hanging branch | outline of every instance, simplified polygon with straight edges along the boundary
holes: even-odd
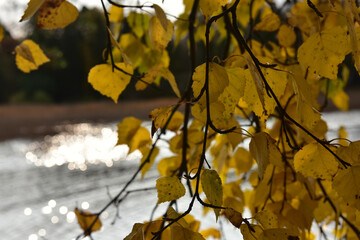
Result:
[[[273,98],[275,101],[278,108],[280,114],[294,124],[303,131],[320,144],[329,152],[346,168],[351,166],[351,164],[343,160],[326,145],[323,141],[318,138],[304,127],[291,117],[288,114],[281,105],[280,101],[279,101],[274,92],[268,83],[261,69],[261,64],[252,51],[248,46],[240,32],[237,27],[236,7],[232,7],[231,9],[232,17],[232,21],[234,33],[234,35],[238,42],[240,42],[249,54],[253,61],[258,71],[261,78],[265,85],[265,88],[269,96]],[[236,1],[234,5],[238,5],[239,1]]]

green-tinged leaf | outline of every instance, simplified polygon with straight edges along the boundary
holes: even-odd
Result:
[[[156,185],[158,196],[158,200],[157,204],[158,204],[169,201],[176,200],[185,195],[185,188],[184,186],[177,177],[162,177],[158,179],[157,178]]]
[[[216,170],[214,170],[204,169],[203,173],[201,175],[201,180],[202,188],[207,198],[210,203],[211,204],[215,206],[220,207],[222,206],[223,197],[222,184],[221,180]],[[217,219],[220,213],[220,209],[213,208],[215,213]]]
[[[102,64],[94,66],[90,71],[88,77],[88,82],[92,85],[94,89],[98,91],[102,94],[113,99],[114,102],[117,103],[119,95],[122,93],[130,82],[131,76],[133,73],[133,68],[129,65],[124,64],[126,63],[116,63],[116,66],[125,71],[126,73],[112,68],[112,65],[108,64]]]

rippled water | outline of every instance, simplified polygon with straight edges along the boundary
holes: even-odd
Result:
[[[73,239],[82,232],[77,224],[73,210],[76,206],[94,212],[102,208],[109,200],[109,194],[114,196],[132,175],[138,166],[140,154],[136,152],[127,156],[128,147],[124,146],[113,147],[116,143],[116,124],[77,124],[62,127],[63,131],[59,134],[35,140],[16,139],[0,143],[0,218],[0,231],[1,239],[13,240],[30,240],[47,239],[51,240],[66,239]],[[135,221],[143,221],[148,219],[157,200],[155,193],[143,192],[131,194],[122,204],[120,208],[120,218],[112,226],[116,211],[112,208],[102,216],[103,226],[102,230],[94,234],[95,239],[121,239],[129,233]],[[350,140],[360,139],[360,111],[353,111],[348,113],[328,113],[323,115],[329,126],[329,138],[337,137],[337,130],[343,124],[348,131]],[[153,186],[157,174],[155,168],[146,175],[144,180],[137,179],[130,189],[136,189]],[[203,227],[208,227],[215,224],[215,219],[212,213],[202,220]],[[225,224],[225,233],[229,236],[238,236],[238,230]],[[201,215],[201,207],[196,205],[194,210],[196,215]],[[179,209],[186,209],[187,201],[183,202]],[[159,208],[166,208],[165,204],[161,204]],[[169,153],[162,151],[162,156]]]

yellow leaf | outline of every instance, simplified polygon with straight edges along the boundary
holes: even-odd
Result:
[[[334,27],[312,35],[302,44],[298,50],[298,60],[303,67],[309,68],[310,72],[330,79],[337,80],[338,66],[344,59],[346,55],[350,52],[350,48],[349,37],[346,32],[346,29],[339,27]],[[336,48],[333,46],[337,46]]]
[[[78,222],[80,226],[83,230],[84,231],[84,235],[87,236],[91,234],[93,232],[100,230],[102,226],[102,224],[100,220],[97,215],[92,214],[88,212],[80,210],[77,208],[75,208],[74,212],[77,218]],[[90,230],[90,226],[92,226],[91,228]],[[95,224],[94,222],[95,220]]]
[[[292,239],[297,240],[301,239],[298,236],[298,235],[294,230],[281,228],[275,228],[273,229],[266,229],[260,234],[259,239],[260,240],[287,240]]]
[[[142,154],[144,154],[149,146],[152,144],[152,140],[150,136],[150,133],[147,128],[141,126],[141,127],[138,128],[133,136],[133,138],[127,143],[130,149],[129,148],[129,153],[130,153],[138,149]]]
[[[212,228],[207,228],[209,229],[205,229],[201,231],[200,230],[200,234],[205,238],[207,238],[211,237],[215,239],[220,239],[221,237],[221,233],[218,229]]]
[[[130,12],[127,18],[126,18],[128,23],[130,27],[132,32],[140,39],[148,29],[149,27],[149,17],[147,14],[143,14],[135,12]]]
[[[236,168],[236,174],[239,174],[247,172],[250,170],[254,162],[252,157],[249,152],[245,148],[239,147],[231,158],[230,161],[231,166]]]
[[[335,176],[333,182],[333,187],[335,191],[336,191],[346,204],[356,208],[356,209],[360,209],[360,141],[350,143],[349,147],[340,147],[337,152],[338,156],[348,163],[352,164],[352,166],[346,169],[340,168],[338,172]]]
[[[123,119],[122,122],[117,125],[118,140],[116,145],[124,144],[128,144],[134,136],[136,132],[140,126],[142,122],[141,120],[133,117],[127,117]]]
[[[262,179],[267,166],[270,163],[278,167],[283,167],[282,157],[280,152],[276,145],[275,144],[275,140],[271,138],[271,136],[264,132],[262,132],[255,134],[252,138],[250,144],[250,151],[252,155],[256,161],[258,165],[259,176],[261,180]]]
[[[98,91],[102,94],[113,99],[116,104],[119,96],[127,86],[129,84],[133,70],[131,66],[129,65],[126,66],[125,63],[116,63],[116,67],[117,66],[129,74],[126,74],[116,69],[113,70],[111,65],[107,64],[102,64],[94,66],[90,71],[88,77],[88,82],[92,85],[94,89]]]
[[[167,129],[171,130],[172,131],[177,132],[183,123],[184,119],[184,115],[181,112],[177,111],[176,111],[173,116],[168,125]]]
[[[296,40],[296,36],[295,32],[292,27],[286,24],[282,24],[279,29],[278,36],[279,44],[284,47],[290,47],[294,44]]]
[[[124,17],[123,10],[123,8],[114,6],[115,5],[111,5],[110,9],[109,10],[109,21],[112,22],[118,23],[122,21]]]
[[[162,177],[158,179],[157,178],[156,185],[158,197],[158,201],[157,204],[158,204],[169,201],[176,200],[185,195],[185,188],[184,186],[177,177]]]
[[[338,141],[341,146],[348,146],[349,144],[350,143],[346,140],[345,140],[348,136],[348,134],[344,126],[340,126],[339,130],[338,131],[338,137],[340,138],[339,141]]]
[[[157,4],[153,4],[153,8],[155,9],[156,16],[157,16],[164,30],[167,31],[168,21],[166,17],[166,15],[162,8],[158,5]]]
[[[220,7],[225,5],[229,2],[226,0],[200,0],[199,4],[202,11],[207,21],[211,16],[212,16],[214,12],[222,8]]]
[[[4,31],[2,26],[0,24],[0,42],[1,42],[4,36]]]
[[[304,176],[309,177],[324,179],[330,179],[334,176],[338,169],[338,163],[334,156],[322,146],[318,143],[310,143],[302,148],[300,151],[298,151],[294,157],[294,164],[295,170],[303,174]]]
[[[149,35],[152,45],[155,49],[159,51],[163,51],[166,47],[170,41],[171,41],[174,29],[173,28],[173,24],[168,20],[167,19],[168,23],[166,31],[162,26],[161,22],[158,17],[155,16],[150,19],[149,28]]]
[[[241,224],[240,229],[243,236],[244,240],[258,240],[263,231],[262,230],[260,226],[251,224],[250,227],[246,224]]]
[[[77,9],[74,5],[69,2],[65,0],[46,0],[41,6],[38,11],[37,22],[37,27],[43,29],[52,29],[63,28],[75,21],[77,18],[79,13]]]
[[[155,147],[148,161],[141,169],[141,176],[142,180],[145,174],[146,174],[153,164],[159,152],[159,148],[157,147]],[[141,160],[140,165],[142,165],[149,156],[148,156],[150,153],[150,147],[143,155],[142,159]]]
[[[144,234],[143,230],[144,224],[140,223],[135,223],[133,226],[131,233],[127,235],[124,239],[125,240],[144,240]]]
[[[339,109],[343,111],[348,111],[349,109],[349,98],[348,94],[345,91],[341,90],[343,91],[338,91],[332,98],[332,100],[335,106]]]
[[[158,171],[160,175],[169,177],[174,175],[175,171],[178,170],[181,164],[181,160],[179,155],[171,157],[161,159],[159,162],[157,166]]]
[[[176,225],[171,227],[171,240],[205,240],[205,239],[200,233],[192,231],[188,229],[181,226]]]
[[[220,207],[222,206],[223,196],[222,185],[221,180],[216,170],[214,170],[204,169],[203,173],[201,175],[201,184],[204,192],[207,198],[212,205]],[[217,220],[220,212],[220,209],[216,208],[214,208],[215,215]]]
[[[31,18],[41,6],[44,2],[46,0],[29,0],[27,8],[24,13],[21,19],[20,18],[20,22]]]
[[[110,38],[112,45],[116,47],[120,52],[121,55],[123,59],[125,64],[128,65],[128,64],[132,65],[131,61],[129,59],[122,49],[118,42],[116,41],[114,36],[110,29],[107,26],[107,28]]]
[[[155,109],[154,110],[150,112],[149,116],[152,120],[156,129],[161,128],[164,126],[172,111],[172,107],[170,106],[168,107],[162,107]]]
[[[276,31],[279,27],[281,23],[281,22],[277,14],[271,12],[263,16],[260,22],[254,26],[254,30],[259,31],[268,31],[266,32]]]
[[[38,69],[39,66],[45,63],[50,61],[40,48],[39,45],[38,45],[31,40],[24,40],[22,43],[15,48],[16,55],[15,59],[17,67],[22,71],[26,73],[29,73],[30,71]]]
[[[237,228],[240,228],[242,221],[243,221],[242,214],[231,208],[226,208],[223,212],[223,213],[228,220]]]
[[[161,72],[162,77],[164,77],[169,83],[172,89],[178,98],[181,98],[181,95],[179,90],[174,76],[171,71],[167,68],[163,68]]]
[[[258,212],[254,217],[262,226],[265,229],[278,228],[279,226],[278,218],[272,211],[268,210],[265,210]]]

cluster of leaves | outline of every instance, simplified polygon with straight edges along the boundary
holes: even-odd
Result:
[[[359,47],[360,39],[359,10],[354,1],[346,0],[286,2],[280,7],[270,0],[184,0],[184,13],[173,22],[169,20],[166,13],[157,4],[124,5],[108,0],[111,6],[109,11],[101,0],[108,31],[108,45],[104,55],[104,63],[93,67],[87,80],[96,90],[116,101],[130,81],[136,81],[136,89],[140,91],[150,86],[158,87],[162,79],[167,80],[179,100],[176,105],[154,109],[150,114],[153,126],[150,131],[142,125],[142,120],[131,117],[125,118],[118,126],[118,144],[128,144],[129,153],[139,149],[143,156],[137,171],[118,194],[99,212],[92,214],[75,210],[84,236],[102,228],[99,217],[110,206],[118,206],[131,190],[126,190],[140,173],[143,177],[157,159],[157,167],[160,177],[156,182],[159,203],[170,202],[162,218],[143,223],[136,223],[126,239],[191,239],[220,238],[221,232],[215,228],[199,232],[200,222],[190,215],[194,202],[199,202],[207,209],[212,208],[217,218],[226,218],[238,229],[245,239],[313,239],[317,232],[311,232],[311,225],[319,225],[319,234],[325,236],[324,227],[334,223],[334,234],[341,238],[352,239],[360,238],[360,142],[352,142],[346,139],[346,131],[341,127],[338,139],[326,140],[327,124],[320,116],[324,105],[317,102],[321,93],[343,111],[348,109],[348,96],[344,91],[349,73],[348,67],[342,63],[347,55],[352,56],[354,67],[360,70]],[[38,27],[51,29],[65,26],[75,20],[76,14],[71,4],[63,0],[31,0],[22,20],[30,18],[38,11]],[[187,39],[191,69],[187,88],[181,93],[169,68],[168,44],[173,39],[176,46],[183,39]],[[25,72],[35,69],[48,60],[34,43],[26,40],[16,48],[17,65]],[[172,156],[163,158],[159,153],[158,143],[168,130],[174,133],[167,143]],[[188,207],[182,214],[171,208],[187,191],[191,198]],[[203,63],[197,66],[195,61],[199,42],[204,44],[206,51]],[[211,51],[214,46],[223,46],[224,56],[212,56]],[[245,207],[251,211],[251,218],[242,217]],[[246,182],[251,186],[245,190],[242,186]],[[184,106],[184,112],[178,112],[180,106]],[[124,9],[130,10],[125,17]]]

